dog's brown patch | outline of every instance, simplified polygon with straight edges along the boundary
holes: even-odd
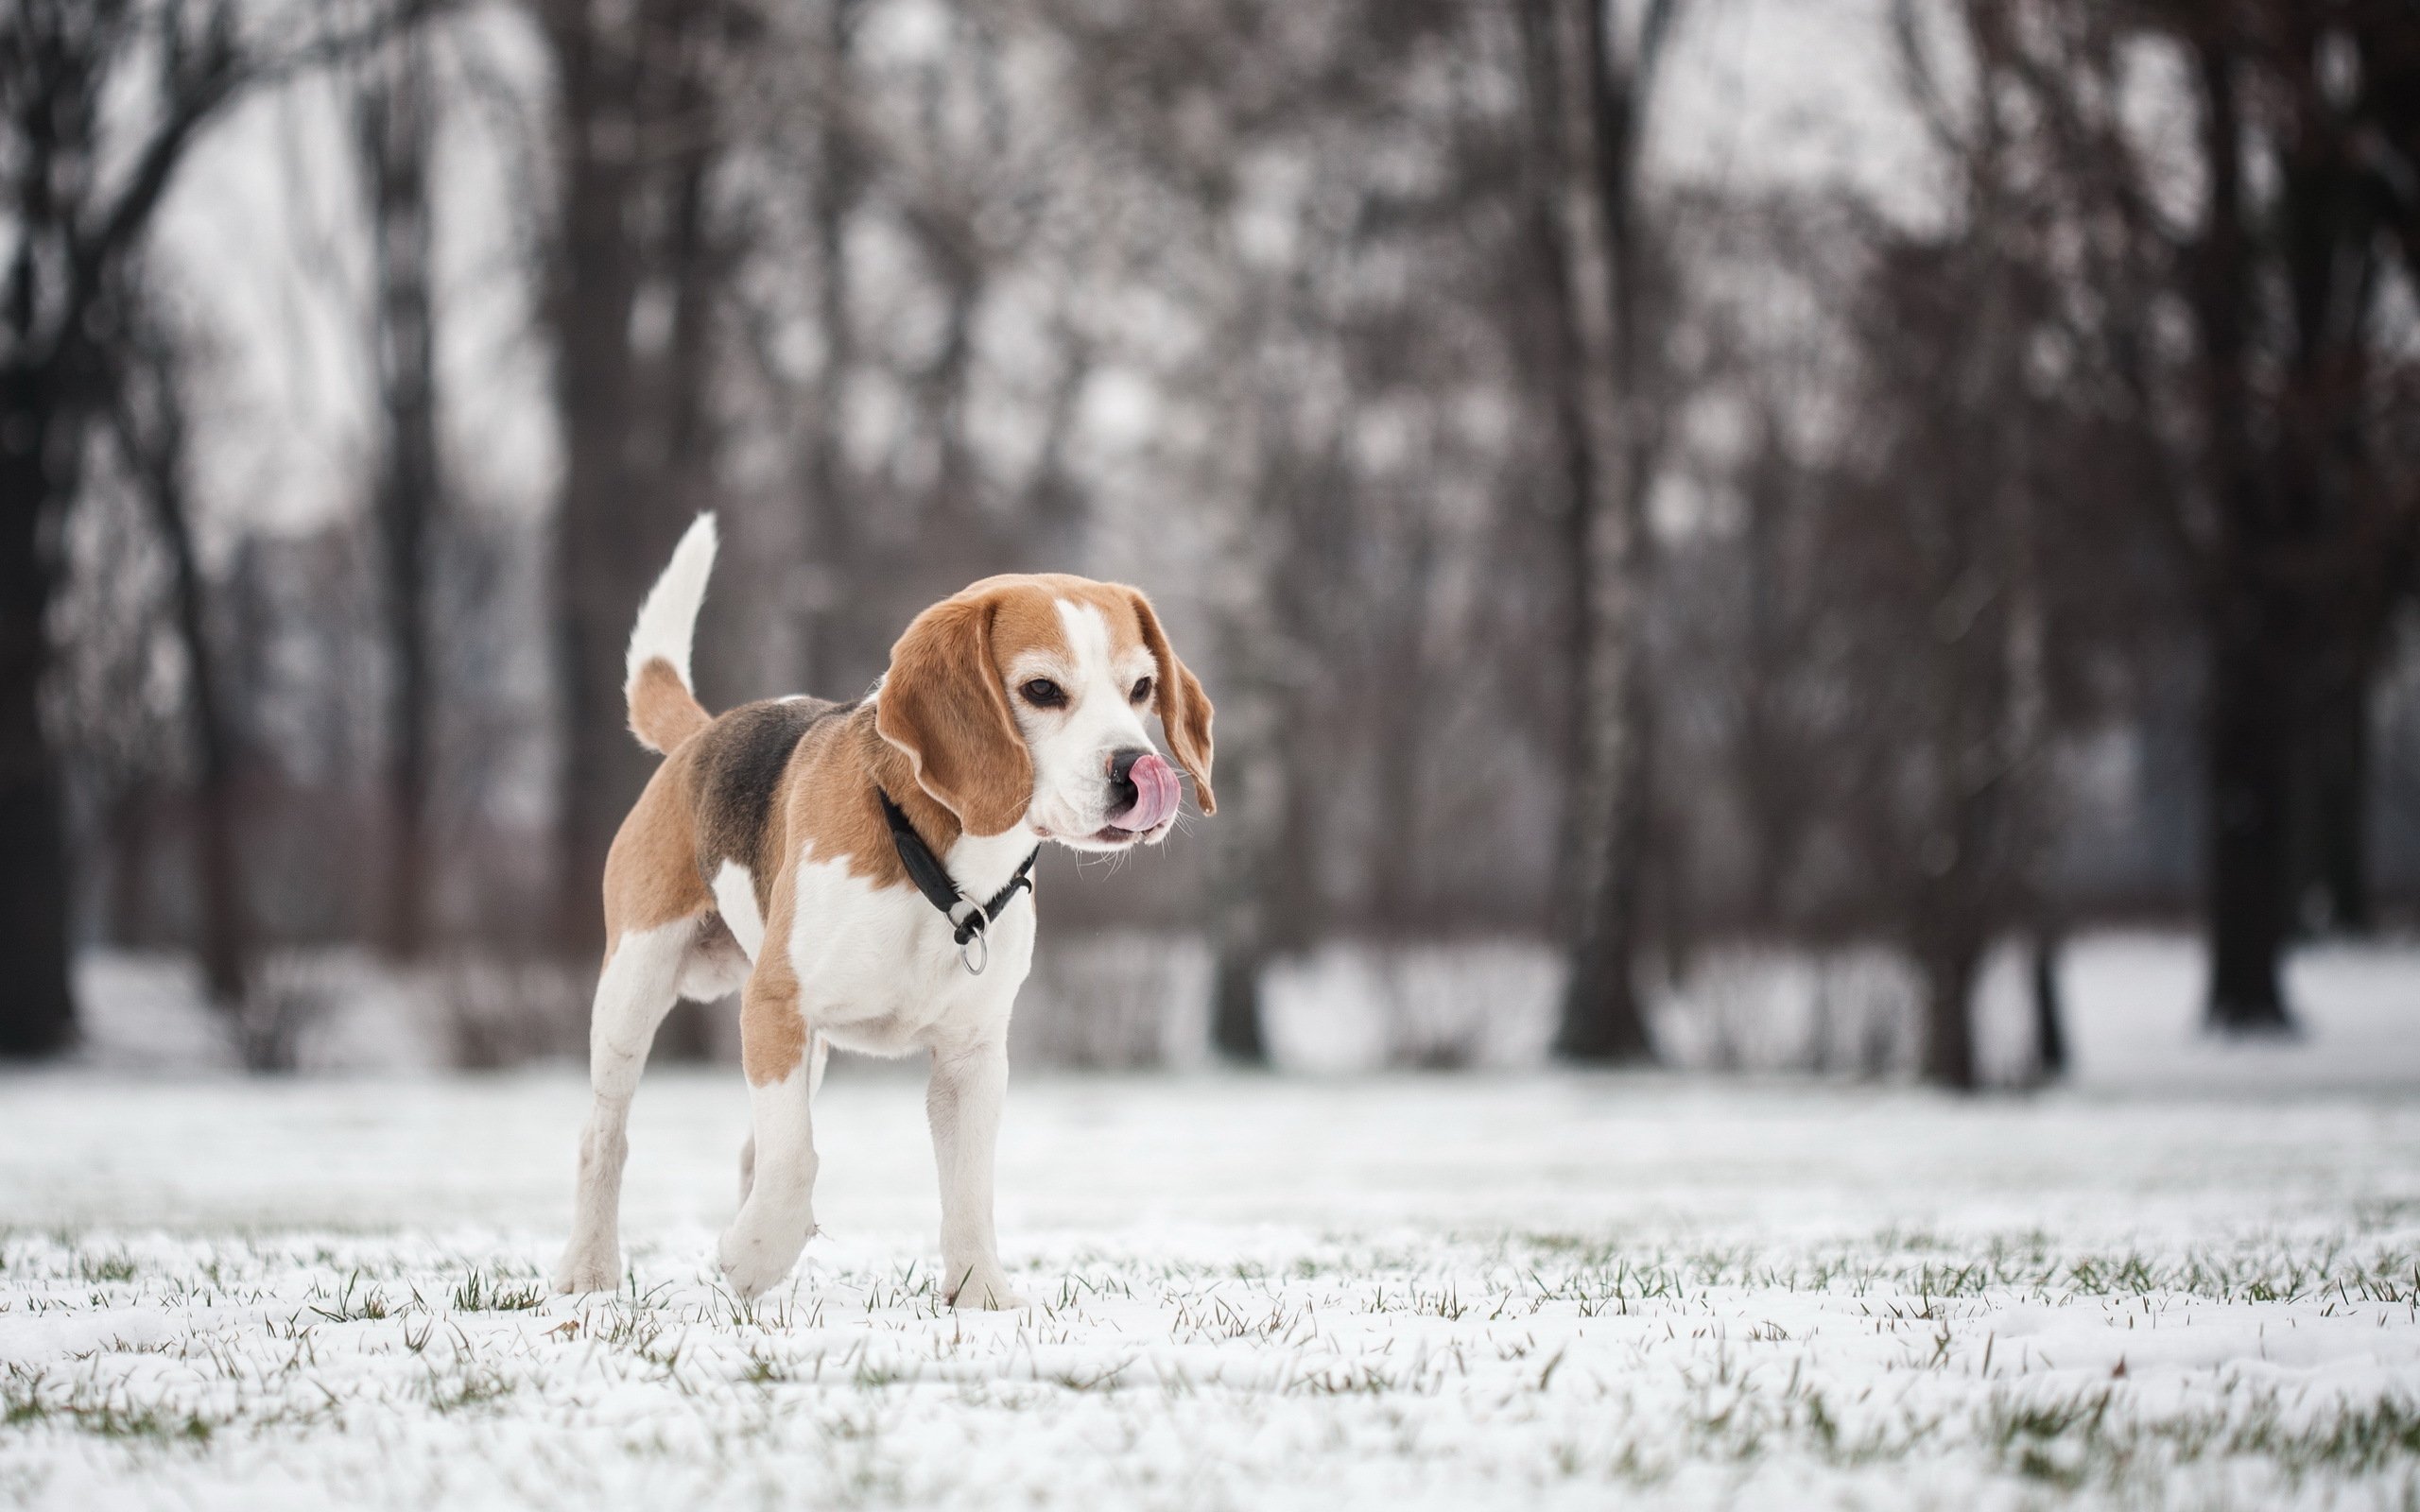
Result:
[[[999,834],[1019,821],[1030,801],[1033,779],[1032,762],[1009,707],[1001,668],[1002,644],[1022,649],[1039,633],[1033,593],[989,579],[921,613],[896,644],[878,697],[876,728],[881,736],[908,757],[915,782],[976,834]]]
[[[966,592],[971,594],[979,593],[994,605],[990,670],[996,684],[1005,690],[1010,670],[1023,654],[1038,651],[1064,658],[1073,650],[1066,641],[1066,627],[1058,609],[1059,599],[1080,597],[1068,588],[1082,581],[1051,575],[1019,576],[987,578]]]
[[[798,1004],[797,984],[785,968],[776,971],[761,961],[744,988],[741,1020],[743,1071],[750,1084],[760,1087],[782,1081],[797,1071],[804,1058],[808,1034]]]
[[[821,725],[802,743],[786,778],[788,856],[819,861],[842,860],[850,876],[865,879],[878,887],[909,885],[882,809],[882,795],[890,795],[936,854],[944,854],[964,831],[956,816],[923,790],[916,781],[910,759],[877,733],[875,710],[862,706]]]
[[[643,745],[655,751],[671,752],[713,721],[668,661],[657,656],[644,662],[631,684],[628,700],[630,728]]]
[[[608,854],[603,887],[609,958],[624,934],[660,926],[711,909],[713,901],[700,876],[695,848],[691,795],[693,769],[690,747],[683,746],[659,766],[616,834]]]
[[[1196,801],[1203,815],[1216,814],[1216,802],[1211,778],[1214,748],[1212,735],[1213,706],[1195,676],[1173,650],[1148,598],[1137,589],[1120,588],[1128,601],[1128,610],[1141,641],[1151,652],[1157,667],[1153,702],[1177,762],[1194,778]]]
[[[741,1018],[743,1072],[752,1085],[763,1086],[783,1080],[798,1069],[805,1056],[808,1034],[799,1004],[799,986],[787,952],[793,907],[794,868],[784,868],[772,895],[772,905],[768,914],[766,936],[754,967],[743,989]]]

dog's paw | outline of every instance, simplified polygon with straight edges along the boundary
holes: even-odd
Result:
[[[1031,1305],[1012,1289],[1002,1271],[995,1265],[975,1265],[959,1269],[955,1273],[959,1279],[950,1291],[948,1299],[951,1306],[960,1310],[982,1311],[1011,1311],[1027,1309]]]
[[[761,1296],[783,1279],[794,1262],[775,1263],[757,1254],[733,1251],[727,1241],[718,1257],[718,1266],[726,1283],[737,1297],[752,1300]]]
[[[618,1254],[613,1251],[575,1248],[566,1251],[554,1273],[553,1283],[556,1293],[570,1294],[617,1290],[623,1280]]]
[[[728,1285],[742,1299],[752,1299],[762,1295],[789,1274],[813,1229],[811,1223],[794,1237],[768,1235],[759,1226],[748,1223],[744,1217],[722,1236],[717,1252],[717,1264]]]

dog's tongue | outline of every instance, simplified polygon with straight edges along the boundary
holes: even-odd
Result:
[[[1157,753],[1149,753],[1136,760],[1128,774],[1136,790],[1135,802],[1108,816],[1108,824],[1131,832],[1148,832],[1166,822],[1177,811],[1181,791],[1175,769]]]

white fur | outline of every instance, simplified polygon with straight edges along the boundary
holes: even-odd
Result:
[[[712,890],[721,916],[752,964],[759,957],[766,927],[758,908],[752,873],[735,861],[725,860],[712,881]]]
[[[702,931],[684,954],[678,983],[678,998],[710,1004],[740,990],[752,970],[752,960],[735,936],[726,932]]]
[[[979,977],[966,970],[948,920],[912,887],[879,887],[852,872],[845,858],[820,859],[810,852],[799,858],[793,875],[794,903],[787,949],[802,1012],[810,1027],[846,1050],[896,1057],[1005,1032],[1015,991],[1028,971],[1036,930],[1035,900],[1024,894],[989,928],[987,967]],[[1037,842],[1021,824],[1000,836],[962,837],[942,860],[965,893],[985,900],[996,892]]]
[[[742,1208],[718,1245],[719,1266],[735,1291],[745,1297],[756,1297],[789,1272],[815,1228],[811,1198],[818,1164],[812,1132],[810,1071],[804,1063],[780,1081],[751,1087],[752,1127],[750,1167]]]
[[[633,692],[642,665],[659,657],[671,664],[683,685],[695,691],[691,666],[695,625],[718,548],[718,532],[714,513],[700,513],[678,542],[669,561],[642,604],[630,640],[626,661],[626,700]]]
[[[1016,1308],[1027,1305],[1011,1289],[998,1260],[994,1219],[994,1178],[997,1133],[1005,1099],[1008,1067],[1003,1042],[989,1037],[962,1046],[934,1049],[926,1108],[939,1169],[942,1212],[943,1292],[959,1304],[984,1309]]]

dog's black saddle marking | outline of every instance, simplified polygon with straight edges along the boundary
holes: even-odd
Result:
[[[723,861],[736,862],[751,873],[760,912],[769,912],[773,869],[764,864],[774,838],[768,833],[784,772],[798,746],[816,726],[855,707],[854,703],[802,697],[749,704],[725,715],[700,735],[694,793],[700,870],[710,886]]]

